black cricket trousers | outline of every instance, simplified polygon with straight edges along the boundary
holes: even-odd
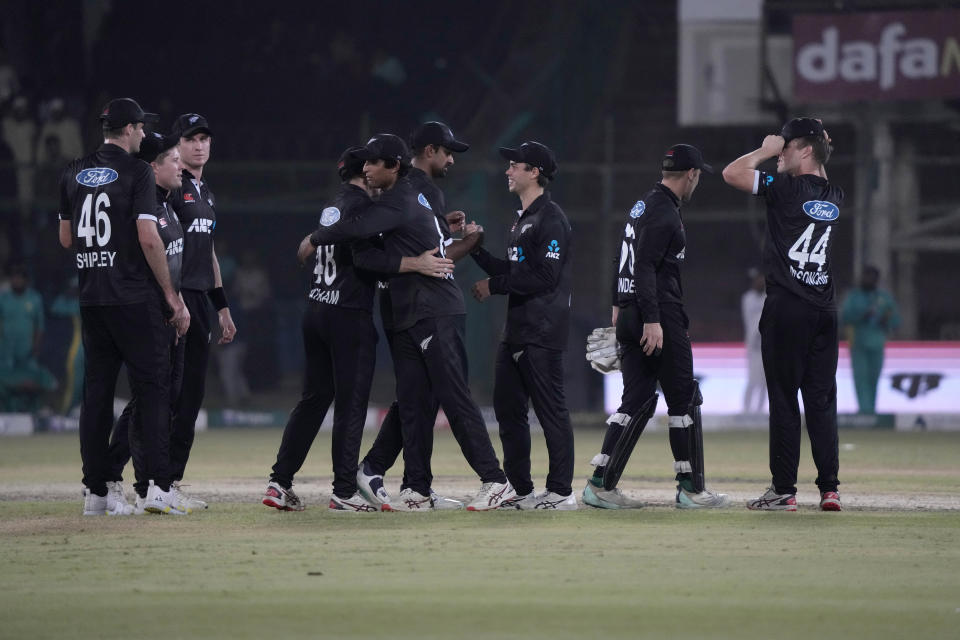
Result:
[[[820,309],[787,292],[770,290],[766,298],[760,321],[762,355],[768,391],[770,420],[770,468],[776,493],[795,494],[800,453],[801,431],[798,391],[802,396],[813,458],[818,472],[816,483],[821,492],[837,491],[839,460],[838,448],[836,375],[838,356],[838,336],[836,309]]]
[[[194,439],[196,420],[204,400],[207,369],[211,347],[213,307],[205,291],[182,289],[181,294],[191,317],[188,333],[180,338],[183,343],[183,378],[179,396],[174,399],[174,409],[173,422],[170,438],[170,464],[172,480],[182,481]]]
[[[128,403],[117,420],[112,433],[109,446],[110,468],[109,481],[122,481],[123,470],[131,458],[131,450],[129,434],[132,427],[132,421],[142,419],[137,407],[137,398],[133,397]],[[178,395],[182,384],[184,344],[182,340],[176,340],[175,330],[171,327],[168,331],[169,341],[168,345],[170,358],[170,387],[169,394],[171,410],[169,428],[172,428],[172,417],[173,405]],[[142,477],[141,473],[135,468],[135,479],[134,488],[140,496],[145,496],[149,478]]]
[[[549,468],[546,480],[546,489],[563,496],[570,495],[574,468],[574,438],[569,413],[566,407],[563,380],[563,352],[531,344],[521,345],[501,343],[497,351],[493,402],[503,449],[504,471],[519,496],[533,492],[530,455],[531,443],[528,410],[531,402],[543,430],[548,452]]]
[[[170,356],[171,328],[166,326],[162,302],[158,297],[146,302],[126,305],[81,307],[82,335],[85,354],[83,395],[79,426],[84,485],[97,495],[106,495],[106,482],[111,479],[111,459],[109,453],[109,440],[114,421],[113,406],[116,383],[121,365],[127,366],[132,393],[137,400],[140,419],[132,421],[129,436],[138,476],[146,480],[152,479],[161,490],[168,490],[171,479],[169,462],[170,410]]]
[[[397,394],[403,439],[403,454],[405,466],[405,485],[423,495],[429,495],[431,477],[429,463],[432,450],[432,436],[435,414],[424,410],[436,400],[447,416],[453,433],[467,462],[484,483],[491,482],[505,483],[507,479],[498,461],[480,411],[472,398],[467,380],[467,359],[464,343],[465,315],[425,318],[408,329],[394,335],[394,361]]]
[[[689,320],[681,304],[660,303],[660,323],[663,334],[663,345],[659,355],[645,355],[641,343],[644,322],[639,307],[632,305],[620,309],[616,326],[616,335],[621,351],[621,371],[623,379],[623,394],[618,413],[635,417],[646,401],[656,392],[658,381],[662,390],[670,417],[689,414],[694,388],[692,349],[688,333]],[[670,428],[669,435],[671,449],[675,461],[690,460],[688,429]],[[610,455],[625,427],[616,423],[610,423],[600,452]]]
[[[357,491],[356,478],[360,448],[375,365],[378,336],[369,311],[345,308],[310,302],[302,320],[302,329],[306,359],[302,398],[291,413],[285,428],[271,479],[289,489],[295,475],[301,468],[330,406],[334,402],[334,413],[332,434],[333,492],[340,498],[351,498]]]

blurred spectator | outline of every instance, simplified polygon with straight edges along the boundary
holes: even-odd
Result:
[[[75,275],[70,281],[66,290],[57,296],[52,302],[50,312],[52,316],[69,319],[71,328],[70,336],[65,355],[63,393],[59,413],[65,415],[78,408],[82,399],[84,360],[84,353],[82,339],[78,290],[78,279]]]
[[[20,87],[19,80],[16,71],[10,63],[4,50],[0,48],[0,109],[5,108],[8,103],[19,93]]]
[[[860,286],[851,290],[843,304],[841,312],[841,324],[847,327],[855,388],[859,409],[858,413],[872,415],[876,413],[876,397],[878,384],[883,365],[885,343],[888,335],[900,325],[900,315],[896,304],[890,292],[878,289],[880,273],[876,267],[868,265],[863,267]]]
[[[42,153],[38,153],[38,160],[36,172],[36,192],[38,200],[46,211],[56,211],[59,204],[59,185],[60,177],[66,166],[72,158],[63,154],[61,143],[61,139],[54,135],[49,135],[42,139]]]
[[[256,249],[247,249],[242,255],[239,266],[236,271],[236,280],[233,290],[233,294],[248,330],[243,333],[247,347],[245,366],[246,378],[254,392],[274,387],[278,380],[276,350],[274,310],[270,302],[272,293],[267,272],[259,260],[258,253]]]
[[[23,256],[18,252],[22,240],[21,231],[21,223],[16,195],[17,185],[16,167],[12,153],[4,140],[0,139],[0,264],[4,264],[13,259],[19,260]]]
[[[64,156],[68,161],[80,157],[83,153],[83,146],[80,128],[76,119],[66,113],[64,102],[60,97],[52,99],[48,105],[48,118],[41,127],[38,139],[36,160],[38,164],[42,164],[52,159],[47,156],[52,151],[47,141],[52,137],[59,140],[59,147],[56,159]]]
[[[750,280],[750,288],[742,295],[741,306],[744,334],[744,340],[748,363],[748,376],[743,401],[743,413],[761,413],[764,409],[767,397],[767,391],[761,351],[761,336],[759,330],[759,322],[765,299],[765,277],[757,268],[752,268],[747,272]]]
[[[56,381],[50,372],[40,366],[37,359],[44,326],[44,319],[42,299],[36,291],[27,287],[27,273],[23,265],[15,265],[10,269],[9,290],[0,294],[0,411],[13,412],[38,410],[41,393],[57,388]]]
[[[13,101],[11,111],[5,115],[2,121],[2,128],[3,138],[12,152],[16,166],[17,180],[17,198],[19,203],[21,218],[28,217],[33,199],[33,178],[35,155],[36,125],[29,110],[29,104],[26,98],[18,95]]]
[[[213,351],[217,364],[221,384],[226,400],[231,404],[242,402],[251,394],[244,370],[244,362],[247,350],[247,344],[243,339],[245,332],[228,344],[219,344]],[[243,308],[239,303],[239,294],[234,286],[238,265],[225,241],[218,238],[216,245],[222,281],[224,289],[231,292],[231,297],[235,297],[237,303],[233,305],[232,314],[235,325],[239,327],[246,326]]]

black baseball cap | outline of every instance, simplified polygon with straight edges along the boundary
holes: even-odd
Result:
[[[429,145],[437,145],[442,146],[451,151],[456,152],[463,152],[469,150],[469,145],[456,139],[450,127],[443,123],[435,121],[431,121],[422,124],[415,129],[410,136],[410,147],[413,149],[422,149]]]
[[[695,146],[684,144],[678,144],[673,146],[665,152],[661,164],[661,169],[665,171],[683,171],[691,169],[700,169],[708,173],[713,173],[712,166],[704,162],[701,152]]]
[[[410,153],[408,147],[402,138],[393,134],[385,133],[380,133],[373,136],[364,146],[353,154],[358,158],[364,160],[392,159],[404,164],[409,164],[410,158]]]
[[[823,135],[824,129],[822,122],[817,119],[806,117],[800,117],[788,121],[783,127],[780,134],[784,139],[785,144],[796,138],[809,137],[819,137]]]
[[[355,177],[363,176],[364,159],[360,158],[356,154],[364,149],[361,147],[353,146],[345,150],[340,156],[337,167],[339,176],[342,181],[346,182]]]
[[[175,146],[179,143],[179,137],[172,135],[166,136],[156,132],[151,132],[146,134],[140,145],[140,151],[134,156],[148,163],[154,161],[157,156]]]
[[[159,123],[159,116],[154,113],[144,112],[138,103],[131,98],[119,98],[110,101],[101,112],[99,118],[109,129],[117,129],[132,123]]]
[[[516,162],[522,162],[538,168],[547,179],[552,180],[558,171],[557,163],[553,152],[547,146],[535,141],[528,141],[523,143],[517,148],[500,148],[499,153],[505,159]]]
[[[206,119],[201,115],[194,113],[181,114],[176,120],[172,128],[171,134],[178,138],[185,137],[189,137],[199,132],[204,132],[212,137],[213,133]]]

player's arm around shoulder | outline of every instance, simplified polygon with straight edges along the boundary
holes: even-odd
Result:
[[[761,147],[736,159],[724,168],[722,175],[725,182],[736,189],[750,193],[757,193],[756,175],[757,168],[761,163],[780,154],[784,146],[784,138],[778,135],[769,135],[764,138]]]

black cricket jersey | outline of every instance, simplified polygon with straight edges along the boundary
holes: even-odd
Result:
[[[765,199],[767,206],[767,227],[763,261],[768,293],[785,290],[818,308],[829,309],[835,307],[835,291],[831,268],[831,233],[839,218],[839,208],[844,198],[843,190],[819,176],[808,174],[794,176],[755,171],[753,194]]]
[[[214,196],[206,182],[197,179],[185,168],[182,173],[182,188],[171,193],[170,200],[184,230],[184,242],[182,288],[209,292],[215,285],[213,267],[213,239],[216,223],[215,201]]]
[[[61,176],[59,220],[70,220],[79,279],[79,297],[81,306],[102,305],[123,305],[143,302],[158,295],[159,290],[140,247],[136,221],[141,218],[151,219],[155,217],[156,202],[154,174],[150,166],[114,144],[104,144],[95,152],[70,163]]]
[[[390,295],[390,277],[398,273],[401,255],[385,254],[382,238],[378,238],[354,243],[354,255],[364,263],[364,269],[380,274],[378,285],[380,297],[380,316],[384,332],[393,332],[393,313]],[[406,177],[412,189],[424,195],[432,212],[436,217],[443,239],[444,249],[453,242],[452,234],[445,216],[446,212],[445,198],[443,192],[424,171],[412,166]]]
[[[382,233],[385,253],[395,256],[417,256],[429,249],[439,247],[443,253],[443,235],[438,221],[425,195],[413,189],[407,178],[400,178],[391,189],[384,191],[379,200],[350,217],[333,216],[321,221],[321,226],[312,237],[318,244],[337,244],[372,237]],[[444,278],[434,278],[415,273],[403,273],[390,278],[390,295],[393,314],[393,331],[404,331],[423,319],[444,316],[465,314],[465,307],[461,290],[454,281],[452,274]]]
[[[316,258],[316,265],[312,275],[308,298],[315,303],[362,310],[372,312],[376,281],[374,274],[355,268],[351,244],[313,244],[317,247]],[[319,229],[323,229],[324,221],[335,217],[352,216],[372,202],[367,193],[361,187],[347,183],[342,185],[332,204],[324,209],[320,217]]]
[[[572,229],[562,209],[552,201],[548,192],[544,192],[525,211],[518,211],[519,216],[512,226],[507,252],[507,259],[496,258],[483,248],[472,255],[479,266],[490,276],[489,285],[492,294],[508,294],[508,311],[501,341],[511,344],[535,344],[546,348],[562,350],[566,348],[569,328],[571,296],[571,261]]]
[[[161,187],[157,186],[156,191],[156,219],[158,231],[164,246],[169,271],[173,288],[176,292],[180,292],[182,277],[182,264],[184,241],[183,229],[176,214],[168,202],[169,192]]]
[[[424,195],[432,212],[436,216],[444,241],[444,247],[449,246],[454,241],[446,217],[447,212],[444,193],[423,170],[412,166],[407,177],[413,190]]]
[[[655,323],[660,321],[660,303],[671,303],[682,304],[682,287],[680,273],[680,263],[685,259],[685,232],[680,212],[680,201],[670,188],[658,183],[632,206],[621,237],[620,250],[614,270],[613,302],[620,307],[635,305],[639,308],[644,323]]]

